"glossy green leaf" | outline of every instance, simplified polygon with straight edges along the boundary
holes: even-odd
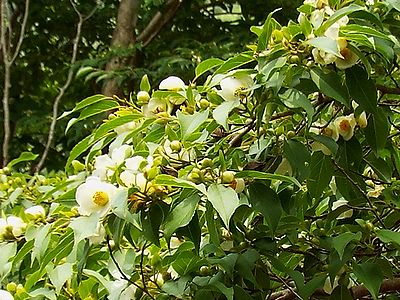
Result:
[[[11,168],[17,164],[21,162],[31,161],[36,159],[39,155],[38,154],[34,154],[30,152],[22,152],[19,157],[10,161],[7,165],[8,168]]]
[[[308,177],[310,171],[308,165],[309,161],[311,157],[311,154],[307,148],[303,144],[298,141],[292,139],[286,141],[283,148],[285,157],[287,158],[294,171],[297,173],[297,178],[301,181]]]
[[[346,232],[337,236],[332,239],[332,244],[335,249],[338,253],[339,254],[339,258],[342,259],[345,250],[347,245],[351,242],[354,241],[360,241],[362,236],[361,232],[354,233],[350,232]]]
[[[311,77],[313,81],[321,91],[325,95],[332,98],[337,101],[348,107],[350,106],[349,94],[346,87],[342,84],[340,76],[334,72],[325,73],[319,69],[315,68],[310,71]]]
[[[279,198],[275,191],[261,183],[256,182],[249,186],[249,201],[253,208],[262,213],[272,231],[275,231],[278,226],[280,220],[283,212],[282,206]]]
[[[179,275],[183,276],[200,268],[200,266],[204,264],[204,261],[200,259],[197,255],[190,251],[184,251],[179,253],[176,259],[171,264],[174,269]]]
[[[167,240],[169,240],[173,233],[180,227],[188,225],[192,218],[195,212],[197,205],[200,200],[200,196],[198,194],[194,194],[184,199],[177,205],[176,205],[168,215],[164,223],[164,233]]]
[[[216,70],[214,74],[220,74],[225,73],[231,70],[251,62],[255,60],[253,56],[253,52],[249,52],[245,52],[237,55],[231,58],[226,61]]]
[[[363,68],[358,66],[353,67],[345,70],[346,76],[346,85],[351,96],[360,106],[364,110],[370,113],[375,113],[377,109],[377,91],[373,80],[369,77],[367,72]]]
[[[240,101],[238,98],[237,100],[231,101],[226,101],[217,106],[213,111],[213,117],[216,122],[221,125],[226,129],[224,130],[228,130],[228,122],[227,122],[229,114],[232,110],[240,105]]]
[[[55,286],[57,294],[58,293],[59,293],[62,287],[65,283],[66,281],[72,277],[73,272],[72,267],[72,263],[65,263],[63,264],[58,266],[51,270],[49,270],[49,276],[51,283]]]
[[[343,17],[357,11],[364,10],[366,8],[355,4],[351,4],[348,6],[346,6],[336,11],[318,28],[315,33],[317,36],[325,32],[325,30],[329,28],[332,25]]]
[[[89,216],[80,216],[72,220],[69,226],[70,227],[74,230],[74,234],[75,244],[77,244],[82,240],[91,236],[92,236],[96,235],[98,223],[101,217],[97,214],[92,214]]]
[[[310,196],[315,198],[318,200],[322,194],[324,190],[329,184],[333,175],[334,171],[333,165],[330,156],[325,155],[320,151],[314,152],[311,158],[310,165],[310,174],[307,180],[307,185]]]
[[[112,99],[109,97],[107,97],[103,95],[95,95],[88,97],[76,104],[75,108],[73,110],[65,112],[57,119],[59,119],[63,118],[69,115],[74,112],[78,111],[86,107],[101,101]]]
[[[386,229],[380,229],[376,231],[377,236],[382,242],[387,243],[394,243],[400,246],[400,232],[390,230]]]
[[[384,148],[387,142],[387,138],[390,132],[390,126],[387,118],[383,110],[379,109],[368,119],[368,124],[365,130],[365,135],[368,142],[371,146],[374,151],[378,151]]]
[[[209,110],[207,109],[201,112],[196,112],[192,115],[188,115],[183,113],[179,111],[177,113],[177,117],[180,125],[182,137],[185,140],[202,125],[207,119],[209,114]]]
[[[220,184],[213,184],[208,187],[207,193],[207,198],[213,206],[221,218],[227,228],[229,228],[229,222],[233,214],[239,205],[240,205],[238,196],[236,192],[232,188],[224,186]]]
[[[354,265],[353,270],[355,275],[360,282],[364,284],[375,300],[378,299],[380,286],[383,280],[383,276],[381,270],[377,264],[368,262],[363,263]]]
[[[210,58],[208,59],[203,61],[196,67],[195,72],[195,80],[203,74],[211,70],[216,67],[220,66],[224,61],[218,58]]]
[[[277,174],[267,173],[259,171],[249,170],[243,170],[245,171],[240,171],[236,173],[236,177],[241,178],[259,179],[264,180],[277,180],[293,184],[300,188],[302,187],[302,186],[295,177],[288,176]]]
[[[190,181],[179,178],[177,178],[173,176],[165,174],[162,174],[157,176],[154,180],[154,184],[159,185],[172,186],[184,188],[195,189],[205,194],[206,192],[204,185],[199,184],[198,186],[194,183]]]
[[[270,41],[272,32],[275,28],[276,26],[276,22],[272,17],[274,13],[280,10],[281,9],[277,9],[268,14],[268,15],[264,24],[261,32],[259,35],[258,43],[257,47],[257,51],[262,51],[266,49]]]
[[[279,95],[281,100],[287,107],[292,108],[300,108],[304,109],[307,115],[308,122],[308,126],[310,126],[313,120],[314,108],[312,105],[310,100],[306,97],[306,95],[299,91],[295,89],[289,88],[291,89],[287,89],[284,93]]]
[[[329,300],[352,300],[354,299],[350,291],[346,286],[340,285],[333,290],[330,296]]]

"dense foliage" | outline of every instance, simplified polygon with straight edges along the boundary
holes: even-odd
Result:
[[[398,94],[398,79],[400,7],[396,1],[347,1],[307,0],[298,8],[299,18],[283,26],[269,14],[262,25],[250,27],[258,42],[242,52],[225,59],[213,58],[201,61],[196,67],[194,78],[189,81],[172,75],[153,85],[147,74],[143,76],[137,89],[126,99],[96,95],[86,98],[60,117],[68,121],[67,133],[87,121],[108,113],[107,117],[71,150],[65,168],[66,175],[29,175],[17,172],[20,165],[35,159],[36,155],[26,152],[1,170],[0,271],[2,299],[353,299],[362,297],[376,299],[397,299],[400,291],[399,251],[400,247],[400,172]]]

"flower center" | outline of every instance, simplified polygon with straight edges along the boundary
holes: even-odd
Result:
[[[349,130],[351,126],[350,127],[350,122],[347,120],[342,120],[339,125],[341,131],[345,132],[349,131]]]
[[[109,202],[109,198],[107,193],[102,191],[98,191],[97,193],[96,191],[92,198],[94,203],[99,206],[104,207]]]
[[[345,48],[340,51],[340,52],[342,56],[343,56],[345,60],[349,60],[351,57],[351,51],[347,48]]]
[[[333,130],[330,128],[324,128],[322,132],[324,135],[331,137],[333,136]]]

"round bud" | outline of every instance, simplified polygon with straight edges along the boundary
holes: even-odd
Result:
[[[15,282],[12,282],[8,283],[6,287],[7,291],[9,291],[11,293],[15,293],[17,289],[17,284]]]
[[[148,103],[148,102],[150,98],[150,96],[148,92],[146,91],[139,91],[137,95],[137,100],[141,103]]]
[[[209,107],[210,106],[210,102],[206,99],[202,98],[204,99],[202,99],[199,101],[199,105],[201,109],[205,109]]]
[[[182,148],[182,145],[180,141],[176,140],[175,140],[171,142],[170,145],[171,150],[175,152],[179,152]]]
[[[297,134],[295,132],[291,130],[292,131],[288,131],[286,136],[287,136],[288,139],[292,138]]]
[[[283,35],[282,31],[276,29],[272,31],[272,38],[275,43],[280,43],[282,40],[284,36]]]
[[[235,177],[235,172],[233,171],[226,171],[222,173],[222,183],[230,183],[234,181]]]
[[[203,169],[208,168],[213,166],[213,161],[209,158],[204,158],[201,163],[201,168]]]

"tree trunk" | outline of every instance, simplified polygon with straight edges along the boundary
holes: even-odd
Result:
[[[136,41],[135,32],[140,4],[140,0],[121,0],[118,11],[116,28],[115,27],[111,44],[111,47],[116,48],[126,48],[134,45]],[[111,79],[105,82],[102,93],[107,96],[111,96],[115,95],[119,97],[125,96],[116,79]],[[127,58],[114,57],[106,64],[106,71],[115,71],[127,65],[129,59]]]

